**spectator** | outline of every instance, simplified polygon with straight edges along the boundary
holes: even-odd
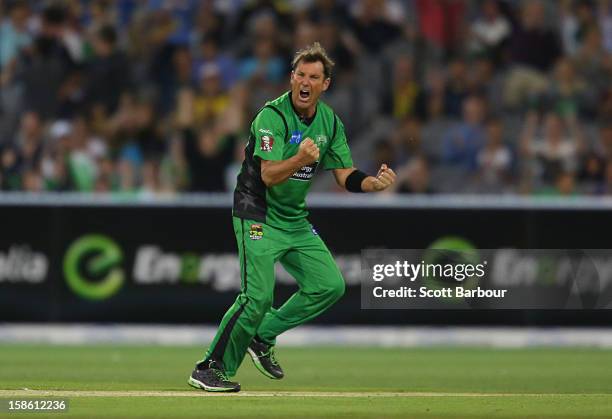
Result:
[[[334,82],[330,84],[330,89],[334,89],[339,84],[343,84],[350,83],[356,66],[356,59],[355,52],[343,38],[340,31],[337,21],[333,21],[328,19],[323,19],[319,21],[317,34],[322,45],[333,59],[335,63],[333,76]]]
[[[486,135],[484,147],[477,153],[478,178],[478,182],[482,188],[488,191],[503,190],[505,186],[510,183],[513,158],[511,150],[504,142],[504,133],[502,121],[496,118],[490,118],[486,125]]]
[[[0,189],[5,190],[20,190],[22,187],[22,170],[19,164],[17,149],[12,145],[6,144],[0,148]]]
[[[187,189],[189,180],[188,167],[184,149],[184,144],[178,136],[174,136],[169,140],[168,152],[162,157],[160,171],[160,177],[161,189],[164,193],[173,194]]]
[[[26,112],[21,118],[19,130],[11,142],[2,149],[2,166],[4,189],[8,189],[17,190],[24,187],[24,178],[26,171],[32,170],[38,172],[41,160],[43,148],[43,131],[42,122],[39,115],[34,112]]]
[[[221,79],[220,70],[216,65],[211,63],[206,65],[201,68],[199,87],[196,93],[191,89],[184,89],[179,95],[179,112],[184,112],[188,114],[187,124],[197,128],[207,125],[214,125],[229,106],[230,102],[230,97],[227,91],[223,90]]]
[[[279,36],[276,32],[278,27],[283,32],[289,30],[293,22],[290,15],[290,9],[285,6],[284,2],[279,2],[271,0],[253,0],[246,3],[238,12],[238,17],[235,25],[232,29],[232,33],[240,33],[251,23],[256,22],[256,25],[262,25],[264,33],[256,29],[257,37],[265,38],[266,34],[272,37]],[[263,17],[267,19],[260,19]]]
[[[558,37],[554,31],[546,27],[544,3],[540,0],[533,0],[525,3],[523,11],[522,23],[513,35],[511,39],[511,50],[512,58],[514,63],[542,73],[548,71],[561,54],[560,46]]]
[[[70,137],[72,132],[72,126],[68,121],[60,120],[53,123],[49,130],[49,138],[43,150],[43,155],[41,163],[41,174],[46,190],[57,191],[65,191],[74,189],[69,172],[68,161],[68,157],[71,145]]]
[[[349,14],[345,4],[342,3],[335,0],[314,0],[308,11],[309,20],[317,24],[320,24],[324,22],[334,22],[342,30],[349,20]]]
[[[188,163],[190,183],[189,190],[195,192],[220,192],[225,191],[225,168],[233,161],[234,153],[234,146],[236,139],[233,135],[222,138],[215,132],[211,126],[205,126],[200,130],[198,134],[191,130],[184,130],[183,137],[185,158]]]
[[[501,62],[502,54],[502,48],[511,35],[512,28],[509,21],[501,14],[497,0],[486,0],[482,3],[480,16],[473,22],[470,28],[470,35],[471,41],[470,48],[471,52],[477,56],[485,57],[498,64]]]
[[[585,0],[574,1],[570,0],[565,0],[561,2],[561,26],[564,52],[572,56],[578,51],[584,40],[587,32],[597,26],[597,21],[593,1]]]
[[[151,198],[161,193],[160,174],[160,163],[155,157],[144,161],[142,169],[142,182],[138,192],[141,197],[147,198]]]
[[[587,95],[587,87],[583,80],[577,77],[573,64],[569,58],[561,58],[555,66],[554,77],[551,82],[546,95],[549,109],[554,111],[562,117],[570,116],[583,115],[589,107]]]
[[[34,41],[32,47],[24,51],[17,65],[16,72],[16,78],[23,86],[23,92],[24,106],[26,110],[35,112],[43,119],[54,117],[57,111],[59,90],[73,66],[73,62],[61,39],[63,33],[65,21],[65,10],[58,6],[51,6],[43,10],[40,34]]]
[[[307,20],[302,20],[304,21],[299,22],[295,30],[293,38],[293,50],[296,51],[300,50],[313,43],[318,41],[317,27],[311,22]]]
[[[561,173],[574,173],[577,168],[577,164],[583,149],[584,143],[579,130],[573,121],[569,137],[565,135],[562,119],[554,112],[548,112],[544,118],[544,127],[542,136],[538,138],[536,133],[538,116],[532,111],[527,117],[521,140],[521,151],[524,156],[533,160],[537,167],[536,172],[541,181],[549,185],[555,182]]]
[[[382,164],[386,164],[391,167],[397,166],[397,152],[392,141],[385,139],[380,139],[375,143],[371,162],[370,160],[369,169],[370,173],[375,173],[378,171]]]
[[[30,13],[29,7],[27,1],[20,0],[15,2],[9,6],[7,12],[8,18],[0,23],[0,73],[7,71],[5,77],[8,78],[8,72],[12,70],[8,67],[14,66],[16,58],[21,50],[31,45],[32,41],[32,37],[27,28],[27,23]]]
[[[23,184],[22,186],[24,191],[29,192],[33,192],[37,193],[43,191],[43,183],[42,178],[38,169],[34,168],[27,168],[24,173],[23,178]]]
[[[419,116],[424,120],[433,120],[438,119],[444,116],[447,107],[446,100],[446,81],[442,70],[438,68],[432,68],[427,74],[426,86],[423,95],[423,109],[422,107],[423,114]]]
[[[462,39],[461,32],[465,10],[465,2],[458,0],[416,0],[418,15],[422,33],[429,46],[441,50],[443,56],[448,56],[455,52]]]
[[[144,99],[140,99],[136,105],[135,114],[135,129],[134,138],[145,159],[150,160],[158,161],[166,150],[167,146],[158,121],[153,101]]]
[[[218,9],[219,3],[211,0],[199,1],[197,16],[194,23],[194,27],[190,36],[193,39],[202,41],[205,40],[214,40],[217,44],[217,46],[223,44],[226,39],[227,20]]]
[[[424,156],[417,156],[398,169],[397,182],[394,184],[395,192],[403,194],[430,194],[434,193],[431,183],[429,164],[427,160]]]
[[[591,84],[593,92],[600,91],[609,86],[612,78],[612,53],[607,53],[603,46],[601,29],[594,26],[585,32],[582,44],[575,55],[573,61],[580,76]]]
[[[99,168],[96,179],[94,189],[95,193],[108,193],[112,192],[117,191],[119,187],[118,182],[118,171],[113,160],[107,156],[100,159],[99,164]]]
[[[90,192],[94,190],[95,182],[98,175],[98,159],[104,157],[107,151],[105,143],[101,139],[90,136],[89,128],[85,119],[81,117],[78,117],[73,120],[69,136],[70,142],[70,147],[67,161],[72,184],[77,191]]]
[[[553,183],[551,184],[544,185],[535,191],[536,195],[543,196],[554,196],[566,197],[575,196],[577,192],[576,189],[576,181],[574,173],[570,171],[561,171],[556,176]]]
[[[203,67],[210,64],[216,65],[220,72],[223,89],[228,91],[234,84],[238,77],[236,65],[232,57],[226,54],[220,52],[218,39],[212,36],[204,36],[200,43],[197,57],[193,61],[192,78],[196,84],[200,81]]]
[[[107,115],[115,112],[118,107],[120,97],[128,88],[130,84],[130,69],[125,54],[117,49],[117,34],[115,29],[109,26],[104,26],[99,30],[94,39],[93,44],[95,57],[89,64],[86,99],[91,106],[101,106]]]
[[[396,58],[393,67],[391,78],[390,88],[384,101],[386,103],[386,107],[395,118],[400,119],[417,114],[422,115],[423,113],[422,107],[425,105],[422,103],[423,97],[420,86],[415,79],[414,68],[412,59],[408,56],[403,55]]]
[[[559,173],[556,179],[555,184],[555,189],[551,192],[556,195],[568,197],[571,196],[575,196],[577,192],[576,189],[576,181],[575,177],[574,172],[564,171]]]
[[[474,171],[477,167],[476,157],[484,144],[485,132],[483,122],[486,115],[486,104],[479,96],[472,96],[467,98],[463,104],[463,120],[454,126],[444,135],[443,144],[443,159],[444,163],[465,169],[467,171]]]
[[[398,164],[403,163],[416,156],[422,153],[422,123],[417,117],[407,117],[398,121],[397,126],[392,137],[392,142],[395,153],[394,159]]]
[[[162,115],[166,115],[172,111],[176,106],[177,94],[183,87],[190,87],[192,83],[192,57],[188,46],[167,44],[161,50],[156,59],[163,61],[155,63],[155,77],[156,87],[154,91],[158,98],[157,105],[157,109]]]
[[[362,46],[369,54],[378,54],[384,46],[388,44],[400,35],[400,30],[387,13],[386,2],[377,0],[363,0],[355,5],[355,15],[350,21],[350,27],[356,38]]]
[[[570,0],[559,2],[485,0],[475,3],[458,0],[362,0],[355,2],[324,0],[293,2],[267,0],[228,2],[191,0],[170,4],[163,1],[54,1],[43,7],[32,1],[9,0],[0,27],[0,188],[36,191],[90,190],[148,196],[192,190],[223,190],[233,183],[243,150],[242,132],[257,107],[284,89],[290,69],[287,58],[295,48],[318,38],[337,63],[326,99],[344,121],[356,159],[389,159],[419,179],[434,177],[437,191],[554,192],[600,193],[605,182],[604,167],[612,158],[612,85],[611,0]],[[537,116],[530,134],[520,139],[516,156],[512,153],[521,120],[531,109],[545,115],[542,128]],[[424,182],[406,180],[406,191],[422,191]],[[598,141],[588,148],[582,131]],[[499,117],[484,123],[487,112]],[[544,21],[545,3],[550,20]]]
[[[490,106],[491,113],[500,114],[503,112],[503,74],[496,73],[493,61],[487,58],[478,58],[473,62],[469,71],[470,75],[469,84],[469,90],[472,94],[482,96]]]
[[[147,5],[148,9],[168,16],[172,24],[173,29],[169,35],[168,42],[172,45],[185,45],[189,43],[190,39],[190,34],[194,18],[196,16],[199,6],[199,0],[186,0],[175,2],[168,2],[164,0],[148,0]]]
[[[585,186],[586,190],[583,191],[592,194],[597,192],[598,188],[601,188],[601,185],[604,180],[605,161],[598,153],[591,151],[582,158],[580,164],[580,169],[577,178],[581,184]]]
[[[446,82],[445,92],[444,105],[446,115],[453,117],[461,117],[463,110],[463,101],[468,96],[470,84],[468,79],[467,64],[465,60],[458,58],[456,58],[450,61],[448,78]]]
[[[240,78],[261,87],[260,83],[266,85],[273,85],[279,83],[285,75],[285,65],[282,59],[279,57],[277,48],[273,39],[261,39],[254,47],[253,54],[243,59],[240,65]]]
[[[89,5],[87,18],[90,20],[87,22],[88,32],[92,37],[103,27],[113,25],[116,21],[117,17],[113,14],[112,4],[112,0],[93,0]]]
[[[553,30],[546,27],[544,6],[541,0],[535,0],[524,3],[522,14],[522,23],[512,36],[510,42],[510,48],[512,60],[514,67],[508,77],[505,89],[505,101],[508,106],[516,108],[525,103],[526,99],[533,99],[534,95],[542,93],[548,86],[546,73],[561,54],[560,42],[556,34]]]

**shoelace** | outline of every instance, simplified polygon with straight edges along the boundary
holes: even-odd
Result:
[[[268,352],[263,355],[269,357],[272,364],[276,366],[278,366],[278,363],[275,357],[275,351],[274,346],[271,346],[268,351]]]
[[[217,369],[213,369],[213,371],[217,377],[220,381],[229,381],[229,379],[225,372],[221,370]]]

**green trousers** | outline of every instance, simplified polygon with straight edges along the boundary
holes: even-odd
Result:
[[[219,328],[205,356],[205,360],[213,359],[222,362],[228,376],[233,376],[242,362],[249,344],[254,336],[269,344],[274,344],[276,337],[285,331],[304,323],[316,317],[337,301],[344,294],[345,284],[341,274],[330,252],[318,234],[309,226],[296,231],[281,230],[260,222],[234,217],[233,224],[238,246],[241,271],[241,291],[236,300],[223,317]],[[296,279],[299,289],[278,310],[272,307],[275,281],[274,268],[276,262],[280,262],[285,269]]]

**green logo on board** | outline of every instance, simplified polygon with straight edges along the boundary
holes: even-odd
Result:
[[[102,235],[91,234],[81,237],[71,244],[66,253],[63,262],[65,279],[70,289],[78,295],[86,299],[97,300],[107,299],[117,293],[123,284],[125,276],[123,270],[120,266],[123,256],[121,249],[112,239]]]

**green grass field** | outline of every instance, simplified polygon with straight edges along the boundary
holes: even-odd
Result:
[[[612,417],[612,351],[592,349],[512,349],[450,348],[387,349],[341,347],[307,348],[279,348],[277,354],[286,372],[286,379],[276,381],[263,377],[246,358],[237,378],[244,390],[237,395],[213,395],[190,388],[186,383],[194,362],[202,353],[202,348],[188,347],[2,345],[0,349],[0,398],[40,397],[44,394],[67,397],[70,405],[68,413],[42,414],[0,413],[0,417],[186,417],[408,417],[419,418],[442,417],[474,417],[485,418]]]

